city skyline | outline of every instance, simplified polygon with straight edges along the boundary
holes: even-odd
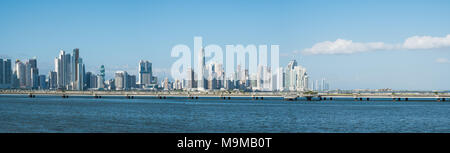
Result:
[[[298,91],[302,92],[313,91],[330,91],[329,84],[323,77],[320,83],[316,80],[310,81],[305,68],[297,64],[297,60],[291,60],[284,70],[282,67],[273,70],[267,63],[259,63],[256,73],[249,71],[249,68],[238,64],[231,72],[226,72],[223,63],[211,62],[206,63],[205,58],[205,49],[200,49],[199,58],[198,69],[195,70],[189,67],[184,70],[186,76],[169,81],[168,77],[162,78],[162,82],[158,82],[158,77],[153,75],[152,71],[153,67],[151,62],[147,60],[140,60],[137,68],[139,72],[137,76],[126,71],[122,70],[114,72],[115,76],[111,79],[105,80],[104,76],[105,70],[102,64],[96,72],[86,71],[79,48],[75,48],[71,54],[61,50],[54,60],[54,70],[50,70],[47,77],[44,73],[39,74],[39,69],[37,65],[37,58],[32,58],[23,62],[17,59],[12,70],[11,59],[0,59],[0,84],[2,89],[67,90],[76,90],[80,91],[91,90],[172,90],[199,91],[224,90],[259,91]]]
[[[379,89],[384,88],[418,90],[448,90],[450,73],[445,70],[450,68],[449,38],[450,30],[450,23],[446,18],[450,15],[449,2],[435,1],[373,1],[345,3],[330,1],[284,1],[280,3],[271,1],[225,2],[191,1],[152,2],[138,1],[124,3],[116,1],[88,1],[66,2],[43,1],[33,2],[2,1],[0,6],[1,20],[9,21],[0,26],[0,56],[4,58],[25,60],[37,56],[40,74],[47,74],[52,69],[54,53],[61,48],[66,49],[81,48],[86,72],[97,72],[100,65],[105,65],[107,78],[114,78],[116,71],[123,70],[138,76],[138,61],[142,59],[150,60],[154,65],[153,73],[161,79],[169,75],[170,64],[177,58],[171,58],[169,51],[176,44],[192,44],[192,36],[203,36],[206,44],[212,43],[221,45],[234,44],[280,44],[280,65],[287,65],[290,60],[295,59],[298,63],[307,68],[309,76],[320,82],[323,78],[332,83],[332,89]],[[421,45],[407,45],[414,40],[426,43]]]

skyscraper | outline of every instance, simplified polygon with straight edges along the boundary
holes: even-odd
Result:
[[[152,63],[148,61],[140,60],[139,65],[139,69],[138,83],[142,86],[148,85],[153,83],[152,70]]]
[[[38,80],[39,80],[38,83],[38,89],[42,89],[40,90],[44,89],[48,89],[47,88],[46,76],[44,75],[39,75]]]
[[[36,68],[31,68],[31,81],[32,85],[31,83],[31,88],[35,89],[39,88],[39,70]]]
[[[279,78],[278,83],[279,85],[277,90],[279,91],[283,91],[285,87],[285,74],[282,67],[281,66],[278,70],[278,75],[280,79]]]
[[[83,62],[80,62],[79,51],[78,47],[77,49],[76,47],[73,51],[71,59],[71,66],[72,74],[70,75],[72,88],[75,90],[79,90],[83,87],[78,86],[83,83],[80,83],[79,80],[79,75],[80,70],[79,67],[79,63],[81,63]]]
[[[74,73],[78,75],[75,78],[74,85],[76,85],[74,89],[77,90],[84,90],[84,79],[85,71],[85,67],[83,63],[82,58],[78,58],[76,64],[77,62],[76,70],[78,70]]]
[[[37,89],[39,86],[39,71],[37,67],[37,59],[35,58],[31,59],[29,59],[27,64],[27,74],[28,72],[28,68],[30,72],[29,78],[27,78],[27,81],[30,81],[30,85],[29,86],[34,89]]]
[[[83,79],[84,83],[83,82],[85,89],[87,89],[91,88],[91,76],[93,75],[92,72],[86,72],[84,76],[84,81]]]
[[[306,72],[306,68],[302,67],[301,65],[297,65],[297,64],[296,60],[291,60],[286,67],[284,75],[282,79],[284,80],[284,89],[290,91],[304,91],[308,90],[308,76]]]
[[[98,85],[97,81],[98,81],[97,75],[90,75],[89,78],[89,86],[86,88],[92,88],[90,89],[94,88],[97,88],[97,83]],[[87,79],[87,78],[88,77],[84,78]]]
[[[9,59],[0,59],[0,88],[10,88],[12,85],[12,77],[11,60]]]
[[[188,68],[186,73],[187,77],[186,89],[190,89],[194,88],[194,81],[195,83],[194,79],[195,81],[194,74],[194,70],[192,68]]]
[[[73,49],[72,58],[72,69],[75,74],[73,75],[71,76],[73,76],[72,79],[73,81],[77,81],[78,79],[78,75],[79,77],[78,72],[80,71],[78,71],[79,55],[79,50],[80,49],[77,48]]]
[[[126,85],[127,83],[127,87],[128,89],[135,88],[136,88],[136,75],[128,75],[127,77],[127,81]]]
[[[200,51],[199,56],[200,62],[198,64],[198,80],[197,78],[198,82],[197,89],[200,90],[205,90],[206,86],[205,88],[205,75],[204,77],[205,69],[205,52],[203,47]]]
[[[5,76],[5,74],[4,69],[5,71],[4,63],[3,59],[0,59],[0,89],[5,82],[4,78]]]
[[[99,74],[98,76],[97,74],[97,84],[96,88],[98,88],[100,90],[105,88],[104,77],[103,76]]]
[[[57,72],[53,71],[50,71],[48,75],[48,88],[51,89],[57,89],[58,86],[57,81]]]
[[[115,74],[115,81],[114,79],[115,85],[115,89],[118,90],[127,90],[128,85],[127,84],[127,79],[128,79],[127,77],[128,75],[126,71],[117,71]]]
[[[25,63],[25,88],[31,88],[32,86],[32,77],[31,79],[32,75],[31,77],[32,71],[31,73],[32,68],[30,63],[31,62],[27,61]]]
[[[61,89],[83,90],[85,85],[83,79],[84,79],[85,67],[83,63],[82,59],[79,55],[79,50],[80,49],[76,48],[73,51],[73,56],[70,55],[72,54],[66,54],[64,50],[60,50],[60,54],[55,59],[55,71],[57,74],[57,87]]]
[[[297,64],[296,60],[290,60],[285,70],[286,71],[285,74],[285,85],[286,89],[291,91],[295,90],[295,87],[296,79],[294,70],[297,65]]]
[[[65,54],[64,59],[63,65],[65,73],[64,71],[64,75],[65,79],[64,85],[65,89],[72,89],[72,84],[70,83],[74,80],[72,80],[73,71],[72,66],[71,55],[69,54]]]
[[[60,52],[59,56],[55,58],[55,71],[57,74],[57,88],[64,89],[65,89],[66,83],[66,72],[65,61],[66,57],[65,52],[66,51],[60,50]]]
[[[18,83],[18,87],[21,88],[26,88],[26,69],[25,64],[20,61],[21,60],[16,60],[15,65],[15,69],[17,77]]]

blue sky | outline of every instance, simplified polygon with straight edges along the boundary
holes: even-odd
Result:
[[[348,40],[363,46],[372,42],[381,42],[385,44],[402,44],[408,38],[415,36],[429,36],[435,38],[443,38],[450,33],[450,1],[416,0],[395,1],[391,0],[345,1],[326,0],[303,1],[230,1],[184,1],[180,0],[150,1],[95,1],[75,0],[61,1],[41,0],[37,1],[13,0],[1,0],[0,5],[0,56],[15,59],[25,59],[37,56],[41,73],[47,74],[54,66],[53,62],[60,48],[70,52],[75,48],[80,48],[80,53],[89,71],[97,72],[100,65],[104,64],[110,78],[115,70],[126,70],[136,75],[139,59],[151,60],[155,70],[159,76],[167,76],[171,65],[177,58],[170,57],[171,48],[178,44],[185,44],[193,48],[193,36],[203,36],[203,44],[217,44],[223,46],[229,44],[280,44],[280,65],[285,66],[290,59],[295,59],[307,69],[312,79],[326,78],[331,83],[331,88],[350,89],[356,88],[369,89],[385,88],[419,90],[450,90],[450,47],[443,45],[432,48],[406,49],[401,48],[379,49],[370,48],[360,52],[356,49],[354,53],[341,54],[338,49],[334,54],[304,54],[304,50],[326,41],[333,43],[338,39]],[[353,45],[343,47],[346,51]]]

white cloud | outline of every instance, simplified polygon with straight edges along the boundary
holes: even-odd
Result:
[[[359,43],[354,42],[351,40],[337,39],[337,40],[333,42],[329,41],[322,42],[315,44],[312,48],[308,48],[303,50],[302,53],[307,54],[349,54],[362,52],[366,52],[374,50],[382,50],[389,49],[392,47],[381,42]]]
[[[392,50],[396,49],[403,50],[426,49],[442,48],[446,47],[450,47],[450,34],[445,37],[418,36],[410,37],[405,40],[403,44],[388,44],[381,42],[370,42],[366,43],[354,42],[352,40],[338,39],[335,41],[330,41],[320,42],[315,44],[310,48],[306,48],[300,52],[307,55],[322,54],[349,54],[379,50]]]
[[[445,37],[441,37],[421,36],[415,36],[407,38],[403,44],[403,48],[406,49],[430,49],[437,48],[450,47],[450,34]]]
[[[436,61],[438,63],[450,63],[450,61],[448,59],[444,58],[437,58]]]

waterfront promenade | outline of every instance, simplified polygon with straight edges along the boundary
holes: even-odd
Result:
[[[271,98],[289,100],[297,100],[301,99],[312,100],[330,100],[346,98],[347,99],[353,99],[356,101],[369,101],[373,99],[389,99],[395,101],[407,101],[413,99],[423,99],[439,101],[450,101],[450,93],[426,92],[412,92],[404,93],[406,92],[398,93],[394,92],[390,93],[328,93],[302,92],[259,92],[215,91],[73,91],[51,90],[0,90],[0,94],[5,95],[26,95],[31,98],[35,98],[37,96],[59,96],[63,98],[68,98],[74,96],[90,97],[95,98],[113,97],[120,98],[120,97],[130,99],[142,97],[149,97],[162,99],[171,98],[185,98],[189,99],[208,98],[224,99],[245,98],[249,98],[255,100],[262,100],[265,98]]]

